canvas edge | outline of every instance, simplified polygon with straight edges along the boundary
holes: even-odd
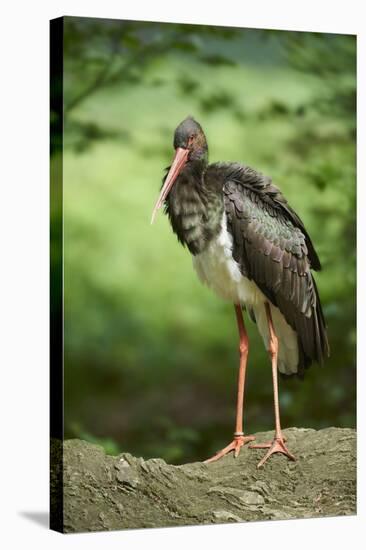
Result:
[[[63,389],[63,60],[64,18],[60,17],[50,21],[50,154],[57,152],[52,156],[55,160],[50,168],[50,336],[50,453],[50,508],[49,525],[50,529],[63,533],[65,532],[64,526],[63,455],[64,424]]]

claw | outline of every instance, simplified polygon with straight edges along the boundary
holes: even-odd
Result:
[[[280,453],[285,455],[291,460],[295,461],[296,457],[288,450],[285,444],[286,438],[282,437],[275,437],[272,442],[265,443],[261,444],[250,445],[249,448],[267,448],[269,449],[265,455],[260,461],[257,466],[257,468],[262,467],[272,454],[276,453]]]
[[[255,440],[255,436],[245,436],[241,435],[239,436],[235,436],[233,441],[227,446],[223,449],[219,451],[213,456],[203,462],[206,463],[210,463],[218,460],[230,452],[234,450],[234,458],[238,457],[242,446],[243,446],[251,441]]]

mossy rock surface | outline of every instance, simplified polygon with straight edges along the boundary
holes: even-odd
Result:
[[[106,455],[101,447],[79,440],[67,440],[63,446],[64,513],[62,531],[74,532],[190,525],[347,515],[356,514],[356,431],[351,429],[328,428],[321,430],[291,428],[284,431],[289,449],[296,455],[298,461],[292,462],[282,455],[274,455],[260,470],[256,467],[264,451],[244,448],[236,460],[231,454],[217,462],[209,464],[194,463],[177,466],[168,464],[160,458],[146,460],[124,453],[116,457]],[[274,432],[256,433],[257,442],[261,442],[271,438]],[[50,485],[55,498],[58,487]]]

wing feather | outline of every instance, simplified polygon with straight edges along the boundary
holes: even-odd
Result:
[[[315,282],[310,269],[320,269],[320,262],[310,238],[297,214],[290,207],[280,192],[269,179],[249,168],[234,164],[227,167],[228,178],[224,185],[224,206],[228,221],[228,228],[233,238],[233,255],[244,275],[253,280],[271,302],[278,307],[288,323],[298,334],[300,355],[299,374],[314,361],[322,363],[329,352],[325,323]]]

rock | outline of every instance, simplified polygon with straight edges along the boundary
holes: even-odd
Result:
[[[137,487],[140,481],[137,473],[131,466],[129,462],[125,458],[121,457],[114,466],[117,471],[116,476],[118,482],[133,489]]]
[[[216,524],[218,520],[218,522],[223,523],[234,521],[236,522],[240,522],[244,521],[238,516],[228,511],[224,510],[213,511],[213,516],[216,521],[215,522]]]
[[[175,466],[167,464],[161,459],[142,460],[127,453],[114,457],[106,455],[101,447],[79,440],[67,440],[62,446],[60,441],[53,441],[51,447],[51,527],[66,532],[94,531],[131,528],[156,527],[279,519],[348,515],[356,514],[356,432],[350,429],[329,428],[320,430],[290,428],[284,431],[289,449],[299,458],[295,463],[280,455],[275,455],[260,469],[255,468],[264,451],[244,448],[236,460],[231,453],[218,462],[208,464],[198,463]],[[273,433],[261,433],[256,435],[258,442],[269,439]],[[62,482],[64,489],[63,500],[61,496]]]

